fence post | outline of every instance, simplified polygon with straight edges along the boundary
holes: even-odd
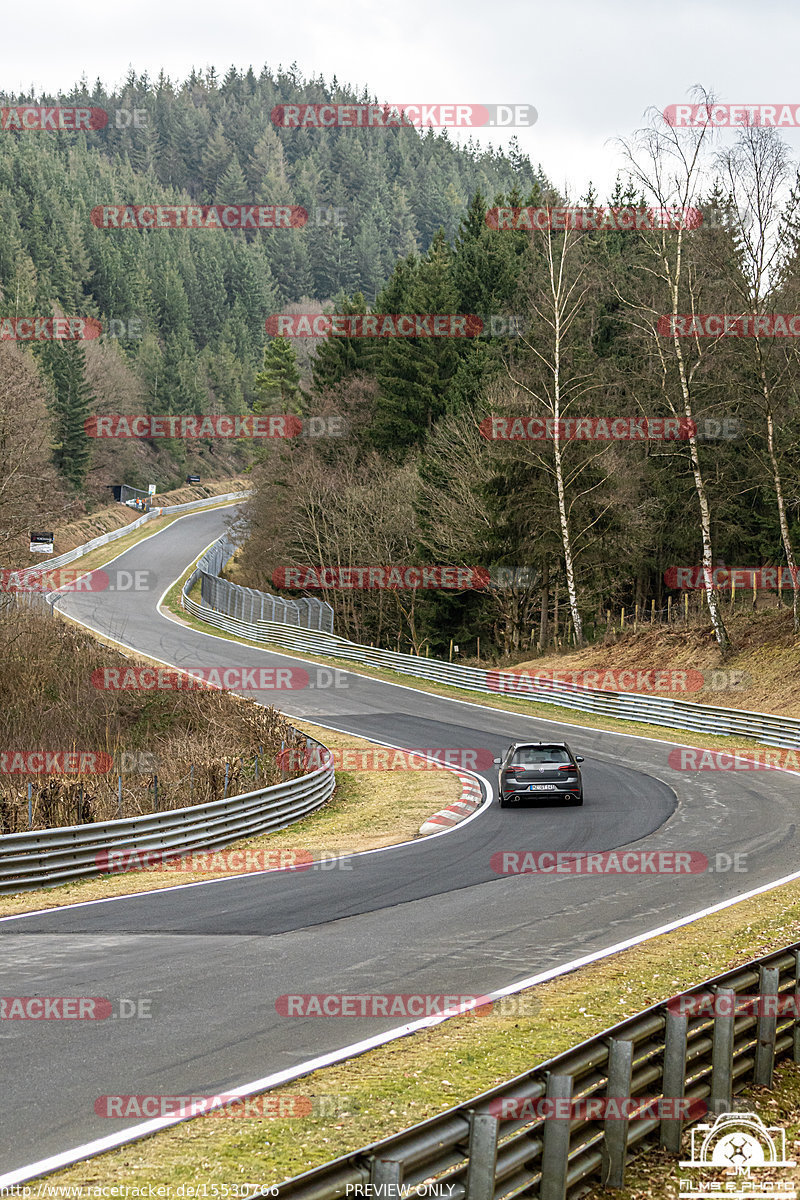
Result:
[[[714,1016],[712,1062],[711,1091],[709,1099],[709,1109],[715,1115],[729,1110],[732,1102],[732,1073],[736,992],[729,988],[715,988],[715,1008],[720,1009]]]
[[[689,602],[689,598],[688,591],[684,591],[684,619],[687,624],[688,622]]]
[[[117,801],[118,799],[118,817],[122,817],[122,776],[118,774]]]
[[[227,797],[227,793],[229,778],[229,773],[230,763],[226,760],[225,771],[224,786],[223,795],[223,799]]]
[[[667,620],[668,626],[671,622],[672,618],[672,597],[670,593],[667,598]]]
[[[566,1187],[571,1126],[571,1118],[548,1118],[544,1123],[541,1168],[540,1200],[564,1200],[566,1193]],[[571,1099],[573,1082],[572,1076],[566,1075],[549,1074],[547,1081],[546,1099]]]
[[[257,753],[254,757],[254,783],[256,789],[258,785],[259,767],[259,759]]]
[[[795,969],[794,974],[795,982],[794,989],[795,1019],[793,1027],[793,1062],[800,1062],[800,950],[794,952]]]
[[[757,1041],[754,1074],[755,1085],[772,1088],[777,1020],[777,1003],[779,983],[779,969],[762,966],[759,972],[759,1009],[756,1032]],[[769,997],[770,1001],[765,1005],[764,997]]]
[[[192,798],[194,781],[194,765],[193,761],[190,765],[190,803]]]
[[[665,1015],[665,1043],[662,1088],[662,1093],[665,1100],[679,1100],[684,1097],[685,1087],[688,1016],[667,1008]],[[662,1119],[660,1129],[660,1144],[669,1153],[680,1154],[683,1123],[680,1117]]]
[[[629,1119],[625,1118],[606,1116],[604,1123],[604,1133],[602,1149],[601,1183],[607,1187],[622,1187],[624,1182],[627,1148]],[[609,1051],[606,1098],[620,1099],[630,1097],[633,1056],[633,1044],[630,1040],[612,1039],[609,1043]]]
[[[370,1180],[371,1190],[374,1184],[372,1194],[384,1197],[388,1200],[398,1200],[402,1180],[401,1173],[401,1164],[398,1160],[382,1159],[373,1156],[371,1160]]]
[[[29,830],[32,829],[32,783],[28,781],[27,789],[28,811],[28,826]]]
[[[157,774],[153,774],[154,794],[154,812],[158,812],[158,778]]]
[[[471,1109],[469,1114],[470,1128],[466,1185],[466,1200],[494,1200],[498,1133],[498,1119],[489,1113],[478,1113]]]

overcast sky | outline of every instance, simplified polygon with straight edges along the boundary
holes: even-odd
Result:
[[[612,185],[622,160],[611,139],[629,135],[642,123],[646,108],[684,101],[690,88],[699,82],[725,102],[800,104],[797,50],[800,40],[800,6],[788,0],[702,0],[692,3],[655,4],[625,0],[478,0],[444,3],[428,0],[371,3],[366,0],[298,0],[281,4],[270,0],[138,0],[134,3],[99,4],[94,0],[38,0],[34,3],[3,4],[0,49],[0,91],[66,90],[83,75],[116,86],[130,67],[155,74],[162,68],[175,80],[182,80],[192,67],[241,68],[296,64],[303,75],[333,76],[388,101],[533,104],[540,114],[533,128],[516,130],[522,147],[573,200],[593,181],[603,198]],[[795,156],[800,156],[800,129],[784,133]],[[486,133],[480,140],[507,143],[509,134]],[[728,131],[715,135],[724,146],[735,137]]]

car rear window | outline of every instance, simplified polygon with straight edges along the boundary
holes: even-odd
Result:
[[[533,746],[519,748],[514,754],[511,765],[533,765],[551,763],[568,763],[572,761],[567,751],[562,747],[550,747]]]

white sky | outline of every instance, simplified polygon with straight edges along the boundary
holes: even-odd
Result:
[[[305,77],[318,74],[367,89],[381,100],[432,103],[528,103],[539,111],[537,125],[516,131],[522,147],[573,200],[593,181],[603,200],[622,161],[610,138],[629,135],[642,123],[646,108],[684,101],[691,86],[700,82],[723,102],[800,104],[797,48],[800,43],[800,6],[790,0],[705,0],[656,4],[649,0],[464,0],[460,3],[411,0],[380,4],[361,0],[294,0],[294,4],[263,0],[138,0],[134,3],[99,4],[94,0],[39,0],[31,5],[6,1],[0,14],[0,90],[66,90],[83,74],[111,85],[121,82],[129,66],[156,75],[161,67],[175,80],[182,80],[192,67],[216,66],[221,76],[230,67],[296,65]],[[795,156],[800,157],[800,129],[783,133]],[[509,134],[486,133],[480,139],[507,142]],[[720,132],[722,145],[733,140],[734,133]]]

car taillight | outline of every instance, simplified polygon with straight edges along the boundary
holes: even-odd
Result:
[[[561,764],[558,769],[570,771],[576,770],[578,768],[573,764]]]

